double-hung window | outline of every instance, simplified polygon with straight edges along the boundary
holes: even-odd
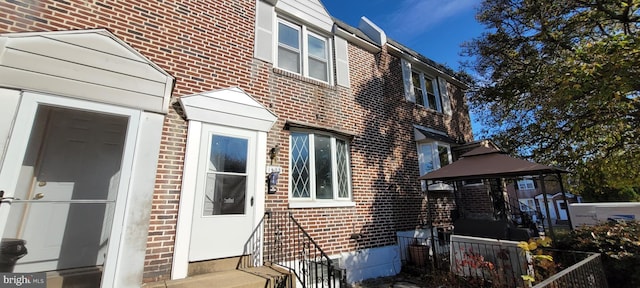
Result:
[[[405,98],[405,100],[435,111],[448,115],[452,115],[451,96],[450,91],[456,91],[444,77],[438,75],[437,71],[431,71],[428,65],[421,65],[418,63],[413,63],[401,58],[401,65]]]
[[[442,106],[439,95],[438,90],[438,83],[437,78],[429,76],[422,72],[413,70],[411,74],[412,81],[414,93],[416,100],[416,104],[441,112],[442,112]]]
[[[535,188],[534,182],[533,179],[522,179],[517,181],[518,189],[519,190],[523,191],[524,190],[534,190]]]
[[[277,65],[279,68],[311,78],[325,82],[330,82],[329,76],[330,64],[330,42],[328,38],[308,30],[306,26],[294,24],[278,18],[278,32]]]
[[[418,152],[420,175],[423,175],[431,171],[438,169],[451,163],[452,162],[452,158],[450,146],[447,144],[439,142],[430,142],[426,143],[418,143]]]
[[[346,140],[332,135],[309,132],[292,131],[290,135],[290,196],[292,200],[312,201],[335,200],[351,200],[351,182],[349,158],[349,147]]]

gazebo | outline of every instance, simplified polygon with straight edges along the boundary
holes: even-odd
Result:
[[[525,160],[512,157],[502,151],[495,148],[480,146],[462,155],[460,159],[437,170],[425,174],[418,178],[433,184],[427,185],[427,201],[429,201],[429,195],[430,187],[442,187],[447,185],[433,185],[446,182],[453,184],[454,193],[458,191],[458,186],[461,181],[493,179],[515,178],[526,176],[539,176],[542,180],[544,175],[557,175],[560,185],[561,191],[566,204],[566,197],[562,181],[561,175],[569,171],[532,162]],[[547,214],[545,218],[547,219],[552,238],[554,236],[552,223],[550,218],[545,186],[543,183],[541,190],[544,197],[545,210]],[[429,215],[429,219],[432,219],[429,202],[427,206]],[[570,215],[568,219],[571,228]]]

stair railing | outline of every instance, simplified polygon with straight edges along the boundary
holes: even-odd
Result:
[[[538,233],[541,228],[544,232],[544,217],[542,213],[536,209],[518,201],[517,204],[509,203],[510,208],[512,217],[512,221],[517,225],[533,229]],[[513,218],[520,219],[519,223]],[[534,215],[536,216],[536,220],[534,222]],[[542,226],[538,228],[538,224]]]
[[[327,288],[340,287],[340,279],[336,276],[337,270],[332,261],[296,220],[290,212],[277,212],[267,211],[245,245],[245,255],[238,268],[248,268],[262,264],[285,269],[296,276],[298,283],[304,288]]]

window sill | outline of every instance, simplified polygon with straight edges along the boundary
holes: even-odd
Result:
[[[326,82],[312,78],[306,77],[294,72],[291,72],[274,66],[273,68],[273,72],[277,74],[283,75],[289,77],[294,78],[301,81],[319,86],[326,88],[333,88],[335,87],[327,82]]]
[[[289,204],[289,208],[318,208],[341,207],[355,207],[356,203],[352,201],[337,201],[333,200],[319,201],[292,201],[290,200]]]

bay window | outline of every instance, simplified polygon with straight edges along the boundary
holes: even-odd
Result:
[[[451,150],[449,145],[444,143],[438,142],[430,142],[426,143],[418,143],[418,154],[420,175],[423,175],[431,171],[436,170],[451,163],[452,161]]]

